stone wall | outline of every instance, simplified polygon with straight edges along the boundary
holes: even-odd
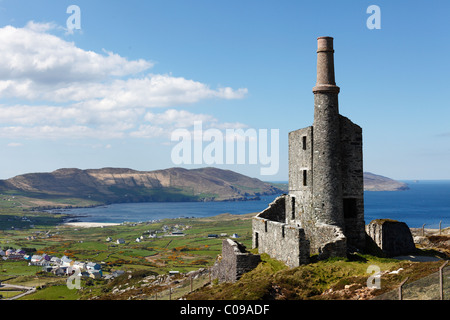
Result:
[[[286,201],[287,195],[282,195],[278,197],[277,197],[274,201],[269,204],[268,208],[267,208],[258,214],[258,217],[270,220],[281,222],[285,222],[286,217]]]
[[[236,241],[229,239],[225,239],[222,243],[222,252],[212,269],[211,273],[212,279],[217,279],[221,282],[234,282],[241,278],[243,274],[252,270],[258,265],[261,260],[259,255],[257,255],[247,252],[245,246]]]
[[[370,222],[366,227],[366,233],[374,242],[379,248],[385,256],[390,257],[414,253],[416,249],[412,235],[410,230],[406,223],[388,219],[378,219]]]
[[[270,220],[266,218],[268,215],[266,210],[277,208],[284,211],[284,205],[286,196],[282,196],[272,203],[269,208],[254,217],[252,223],[253,235],[252,248],[258,248],[258,253],[267,253],[273,258],[282,261],[290,267],[295,267],[309,262],[310,250],[309,242],[306,238],[304,229],[300,228],[295,225],[277,221]]]
[[[321,240],[320,245],[316,248],[316,252],[319,253],[319,260],[326,259],[331,257],[340,256],[346,256],[347,248],[347,240],[341,228],[337,226],[330,225],[319,223],[315,227],[316,233],[315,237]]]
[[[344,231],[349,246],[360,249],[365,247],[365,232],[364,209],[364,190],[363,167],[362,131],[361,127],[355,124],[347,118],[340,115],[339,118],[340,122],[341,142],[341,172],[343,199],[344,203],[343,209],[344,223]]]
[[[313,169],[312,165],[313,139],[313,127],[311,126],[306,128],[300,129],[289,133],[289,195],[292,197],[286,203],[286,223],[296,224],[303,228],[311,221],[312,201]]]

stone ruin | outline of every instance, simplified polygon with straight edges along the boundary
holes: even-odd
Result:
[[[366,232],[369,237],[367,240],[373,242],[381,255],[388,257],[392,257],[410,253],[414,253],[416,249],[410,228],[408,227],[406,223],[388,219],[377,219],[370,222],[366,227]]]
[[[260,255],[251,253],[246,250],[245,246],[238,242],[230,239],[226,239],[222,241],[222,253],[218,258],[211,270],[211,278],[216,279],[220,282],[234,282],[240,279],[243,274],[250,271],[255,268],[261,260]]]
[[[259,253],[266,253],[292,267],[307,263],[311,254],[318,254],[318,260],[338,256],[346,256],[348,251],[365,250],[366,234],[364,216],[364,198],[362,128],[347,118],[339,114],[338,97],[340,89],[335,83],[333,37],[319,37],[317,55],[317,82],[313,89],[314,97],[314,125],[289,133],[289,193],[276,198],[268,207],[253,218],[252,225],[252,248],[258,248]],[[383,227],[381,249],[396,252],[386,246],[386,242],[398,243],[404,241],[399,239],[394,241],[397,232],[391,233],[389,224]],[[409,250],[410,245],[405,245],[401,251]],[[370,235],[375,237],[376,231]]]
[[[313,89],[314,97],[314,125],[289,133],[289,193],[279,196],[264,210],[255,216],[252,221],[252,248],[258,248],[258,253],[265,253],[291,267],[309,263],[311,254],[318,254],[318,259],[326,259],[330,257],[346,256],[347,252],[364,251],[372,244],[383,256],[392,256],[410,253],[416,251],[410,230],[405,223],[386,219],[373,221],[366,227],[364,217],[364,198],[362,129],[347,118],[339,114],[338,97],[340,89],[335,83],[333,37],[319,37],[317,55],[317,82]],[[227,238],[222,245],[222,252],[212,269],[212,277],[222,282],[235,282],[245,273],[255,268],[261,260],[259,255],[255,255],[246,251],[244,245]]]
[[[268,208],[257,215],[253,220],[253,247],[258,248],[260,252],[266,252],[274,258],[284,261],[288,266],[296,266],[308,262],[311,253],[317,253],[320,259],[346,255],[348,247],[363,248],[365,243],[364,201],[362,139],[362,129],[347,118],[339,114],[338,101],[339,87],[335,84],[333,37],[319,37],[317,55],[317,82],[313,89],[314,97],[314,121],[312,126],[297,130],[289,133],[289,193],[278,197]]]

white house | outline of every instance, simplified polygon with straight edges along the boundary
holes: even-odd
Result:
[[[111,242],[113,239],[111,237],[107,237],[106,240],[107,242]]]
[[[88,262],[86,265],[86,269],[89,271],[100,270],[101,268],[100,264],[93,262]]]
[[[54,265],[60,265],[61,263],[61,259],[55,256],[54,256],[50,259],[50,263]]]
[[[73,261],[69,258],[67,256],[63,256],[61,259],[61,265],[64,267],[70,267],[72,265]]]
[[[73,268],[81,270],[86,268],[86,263],[78,261],[75,261],[72,266]]]
[[[40,255],[33,255],[31,258],[30,263],[36,265],[42,260],[42,256]]]
[[[116,240],[116,243],[119,244],[124,244],[125,242],[126,241],[122,238],[120,238]]]

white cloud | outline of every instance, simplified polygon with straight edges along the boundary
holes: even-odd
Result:
[[[0,62],[0,79],[5,80],[30,80],[34,83],[39,84],[51,85],[100,80],[105,79],[110,76],[124,76],[144,71],[152,67],[153,63],[143,60],[130,61],[114,53],[105,51],[106,55],[84,50],[75,46],[74,42],[68,42],[47,32],[55,27],[50,24],[42,24],[31,22],[24,28],[17,28],[10,26],[0,27]]]
[[[24,145],[22,143],[12,142],[10,143],[8,143],[7,146],[10,147],[20,147]]]
[[[196,81],[164,74],[144,74],[153,66],[153,62],[142,59],[130,60],[112,52],[105,51],[101,54],[79,48],[75,44],[50,33],[61,28],[51,23],[40,23],[30,22],[23,28],[8,26],[0,28],[0,94],[0,136],[14,138],[112,138],[135,137],[154,137],[167,135],[173,128],[191,126],[194,120],[201,120],[217,127],[224,126],[211,115],[191,113],[183,110],[170,109],[161,113],[148,112],[149,108],[181,107],[208,99],[242,99],[247,95],[247,89],[243,88],[235,90],[229,87],[221,87],[213,90],[206,84]],[[6,101],[17,101],[11,105]]]
[[[169,109],[163,113],[155,114],[150,112],[146,113],[144,119],[147,121],[157,125],[171,125],[175,127],[182,128],[189,127],[193,125],[195,121],[210,122],[218,122],[213,116],[204,114],[196,114],[183,110]]]

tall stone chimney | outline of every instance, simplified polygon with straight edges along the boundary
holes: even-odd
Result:
[[[317,80],[316,85],[313,89],[314,94],[315,93],[327,92],[332,93],[339,93],[340,89],[335,83],[334,60],[333,37],[318,37],[317,62]]]
[[[339,87],[335,84],[333,37],[318,37],[317,64],[317,80],[316,85],[313,89],[314,97],[314,112],[313,135],[314,140],[313,161],[313,191],[314,195],[313,206],[315,214],[319,221],[328,224],[344,227],[343,213],[341,173],[340,163],[341,159],[340,154],[340,129],[338,99]]]

